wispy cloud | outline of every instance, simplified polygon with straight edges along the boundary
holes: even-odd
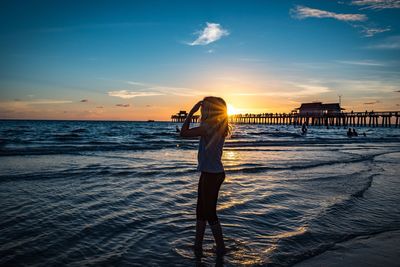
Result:
[[[297,92],[295,94],[306,96],[304,95],[315,95],[330,92],[331,90],[331,89],[325,86],[320,85],[308,84],[295,84],[293,85],[301,89]]]
[[[343,64],[355,65],[362,66],[384,66],[386,65],[380,62],[369,60],[353,60],[355,61],[347,60],[339,60],[335,61],[335,62]]]
[[[160,95],[165,95],[188,96],[202,96],[209,93],[204,91],[197,90],[190,88],[184,87],[168,86],[159,84],[155,84],[143,82],[133,81],[121,81],[123,82],[130,85],[132,85],[136,88],[131,92],[142,93],[156,93]]]
[[[125,99],[129,99],[137,97],[155,96],[162,95],[164,95],[163,94],[156,92],[139,92],[124,90],[121,90],[117,91],[112,91],[108,92],[109,97],[110,96],[117,97]]]
[[[340,21],[344,21],[349,23],[353,28],[358,28],[360,33],[365,37],[372,37],[376,35],[381,33],[390,31],[392,29],[389,27],[376,27],[373,23],[367,22],[368,18],[365,14],[349,14],[337,13],[324,10],[316,9],[303,6],[297,6],[289,11],[292,17],[297,19],[314,18],[332,18]]]
[[[282,97],[293,97],[308,96],[312,96],[321,94],[326,93],[331,91],[332,90],[328,87],[317,84],[301,84],[293,82],[288,82],[285,84],[289,85],[290,89],[290,90],[286,91],[280,90],[276,90],[264,92],[241,92],[233,93],[233,95],[244,96],[261,96]]]
[[[377,34],[385,32],[390,31],[390,27],[382,28],[373,28],[363,27],[364,29],[360,31],[364,34],[365,37],[372,37],[376,35]]]
[[[122,107],[127,108],[125,107],[130,107],[130,104],[116,104],[117,107]]]
[[[400,0],[354,0],[350,2],[352,3],[350,4],[359,6],[363,7],[360,9],[369,9],[378,10],[387,9],[400,8]]]
[[[362,24],[356,23],[358,24],[352,23],[350,23],[351,26],[360,30],[360,33],[365,37],[372,37],[376,35],[381,33],[390,31],[392,29],[389,27],[381,28],[374,26],[373,27],[373,23],[366,23]]]
[[[192,42],[191,42],[187,44],[192,46],[199,45],[207,45],[220,39],[225,36],[228,36],[229,34],[228,30],[224,29],[223,29],[221,25],[217,23],[208,23],[207,21],[206,25],[207,25],[203,30],[198,33],[198,38]]]
[[[391,36],[387,38],[379,43],[374,44],[367,46],[367,48],[372,49],[392,50],[400,49],[400,35],[396,36]]]
[[[373,105],[381,102],[377,100],[377,101],[368,102],[362,103],[365,105]]]
[[[298,5],[294,8],[290,10],[290,13],[292,17],[297,19],[314,18],[331,18],[336,19],[342,21],[364,21],[368,19],[366,15],[362,14],[344,14],[327,11],[318,9],[316,9]]]
[[[346,88],[347,92],[352,94],[360,98],[360,97],[367,98],[371,97],[376,99],[377,96],[390,95],[396,90],[399,90],[399,86],[397,80],[395,81],[380,80],[376,80],[372,79],[353,80],[341,79],[336,80],[335,83],[337,88]]]
[[[146,86],[146,84],[141,82],[131,81],[122,81],[124,82],[131,85],[140,86]]]
[[[71,103],[74,101],[67,100],[63,100],[45,99],[37,99],[33,100],[29,100],[27,101],[21,100],[16,100],[16,102],[23,104],[34,105],[38,105],[55,104],[62,104]]]

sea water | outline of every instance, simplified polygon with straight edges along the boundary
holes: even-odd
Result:
[[[176,123],[159,122],[19,121],[0,121],[0,265],[59,266],[105,265],[113,266],[189,266],[198,263],[192,252],[195,229],[195,209],[199,174],[196,170],[198,139],[182,139],[176,131]],[[223,228],[228,251],[222,262],[227,266],[246,265],[289,266],[324,252],[338,243],[362,236],[400,229],[400,128],[357,128],[360,136],[349,138],[346,134],[347,129],[335,127],[310,127],[306,135],[302,135],[299,127],[283,125],[233,125],[231,138],[226,141],[223,157],[226,175],[218,200],[218,212]],[[207,228],[202,263],[207,265],[216,263],[211,232]]]

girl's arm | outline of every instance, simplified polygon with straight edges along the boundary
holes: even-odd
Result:
[[[202,126],[196,127],[189,129],[189,125],[191,121],[193,116],[200,107],[202,103],[202,101],[199,101],[198,103],[194,105],[194,106],[189,113],[186,118],[181,128],[180,135],[182,137],[196,137],[204,135],[205,131],[204,127]]]

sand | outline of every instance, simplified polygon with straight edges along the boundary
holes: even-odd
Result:
[[[351,266],[383,266],[387,267],[396,266],[400,266],[400,231],[390,231],[370,236],[357,237],[353,239],[336,245],[331,249],[321,254],[295,265],[297,267],[301,267],[306,266],[310,267],[315,266],[334,267]]]

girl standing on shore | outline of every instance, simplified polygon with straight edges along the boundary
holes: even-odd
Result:
[[[201,173],[198,185],[198,192],[196,212],[196,234],[195,238],[194,249],[196,256],[202,256],[202,244],[207,221],[212,231],[216,244],[216,252],[218,256],[222,255],[226,253],[221,225],[216,213],[216,208],[219,190],[225,178],[225,174],[221,159],[225,138],[230,132],[228,123],[227,106],[224,100],[218,97],[206,97],[196,104],[189,113],[180,131],[180,136],[185,137],[200,137],[198,156],[198,169]],[[194,114],[201,108],[200,126],[189,129],[189,125]]]

